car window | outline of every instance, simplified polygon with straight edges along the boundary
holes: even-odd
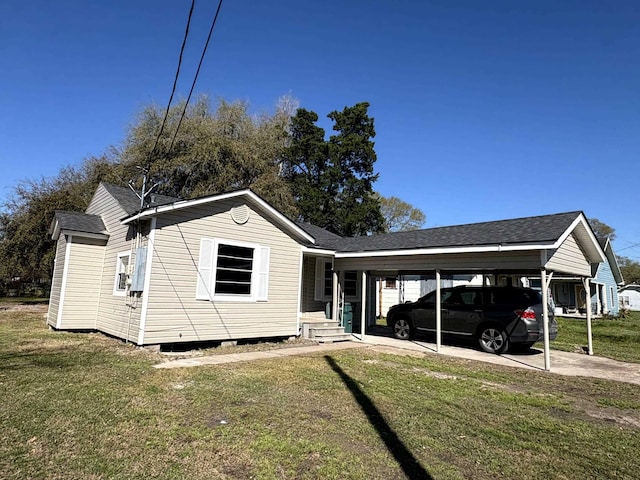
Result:
[[[457,290],[452,292],[445,302],[443,299],[443,303],[447,303],[451,305],[476,305],[481,303],[481,296],[479,291],[475,290]]]
[[[489,290],[489,297],[487,300],[489,304],[512,304],[533,305],[541,302],[541,297],[537,291],[521,289],[499,288],[493,288]]]
[[[436,291],[433,291],[419,299],[418,303],[423,304],[428,304],[435,305],[436,299]],[[453,292],[451,290],[441,289],[441,303],[446,303],[451,296]]]

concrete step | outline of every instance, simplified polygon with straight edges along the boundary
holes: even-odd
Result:
[[[342,332],[344,333],[329,333],[317,335],[312,339],[320,343],[329,343],[347,341],[351,341],[351,334]]]
[[[318,336],[328,335],[335,334],[344,334],[344,328],[334,325],[332,326],[314,326],[309,328],[309,338],[312,339]]]

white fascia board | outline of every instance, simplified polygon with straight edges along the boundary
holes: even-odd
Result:
[[[559,248],[560,246],[566,239],[579,225],[583,227],[591,242],[596,254],[599,259],[597,262],[589,262],[592,263],[600,263],[606,261],[606,256],[591,229],[583,213],[580,213],[572,223],[559,238],[554,244],[553,248]]]
[[[301,248],[303,253],[309,253],[318,255],[323,256],[335,256],[337,252],[333,250],[323,249],[311,248],[306,246],[302,246]]]
[[[537,245],[510,245],[508,246],[500,245],[465,247],[448,247],[399,250],[374,251],[354,252],[336,252],[335,258],[354,258],[371,257],[394,256],[428,255],[445,254],[478,253],[516,251],[539,250],[545,250],[553,247],[553,245],[535,244]]]
[[[244,196],[256,204],[279,222],[298,236],[314,244],[315,239],[297,226],[277,210],[272,207],[250,190],[244,190],[206,197],[190,200],[182,200],[166,205],[158,206],[147,209],[133,216],[126,218],[121,221],[124,226],[136,220],[156,216],[160,214],[204,204],[217,202],[238,197]]]
[[[108,240],[110,235],[106,234],[91,233],[71,230],[66,230],[66,229],[61,231],[61,233],[67,235],[71,235],[75,237],[90,238],[104,240]]]

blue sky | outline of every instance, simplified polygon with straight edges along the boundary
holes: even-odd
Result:
[[[425,211],[428,227],[579,210],[614,227],[619,237],[614,244],[618,253],[640,261],[640,228],[637,187],[640,180],[640,3],[636,1],[507,0],[429,1],[325,0],[321,2],[225,0],[196,89],[210,97],[249,101],[254,111],[272,110],[279,96],[291,93],[306,108],[317,112],[329,134],[328,112],[367,100],[376,123],[377,189],[385,196],[395,195]],[[152,102],[164,106],[168,100],[190,1],[112,0],[107,2],[20,0],[4,0],[0,6],[0,57],[4,63],[0,80],[0,202],[5,199],[19,179],[55,176],[59,169],[121,143],[137,112]],[[218,0],[197,0],[177,96],[186,97]]]

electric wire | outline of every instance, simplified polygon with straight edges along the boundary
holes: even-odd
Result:
[[[183,40],[179,55],[177,68],[172,89],[161,126],[152,149],[149,154],[146,171],[149,172],[151,165],[151,161],[155,153],[160,139],[164,130],[173,98],[175,93],[180,73],[183,55],[189,33],[192,16],[195,5],[195,0],[192,0],[189,12]]]
[[[187,108],[193,93],[199,74],[205,56],[210,42],[223,1],[224,0],[219,0],[218,6],[209,31],[199,62],[188,96],[185,103],[170,145],[168,151],[171,151],[173,147],[182,122],[186,113]]]

